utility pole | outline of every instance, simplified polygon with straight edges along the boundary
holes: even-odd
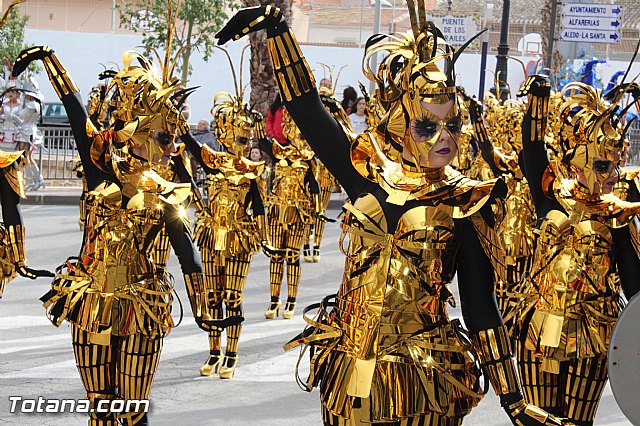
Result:
[[[551,12],[550,21],[550,27],[547,46],[546,59],[546,65],[552,74],[553,66],[553,57],[555,37],[556,18],[557,14],[558,0],[552,0]]]
[[[496,95],[499,99],[506,100],[508,97],[507,82],[508,69],[507,58],[509,51],[508,37],[509,33],[510,1],[511,0],[504,0],[502,14],[502,18],[500,36],[500,42],[498,46],[498,54],[496,57],[496,67],[495,69],[499,87],[494,88]]]

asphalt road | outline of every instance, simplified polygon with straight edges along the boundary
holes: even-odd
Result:
[[[199,377],[199,367],[208,354],[207,336],[197,328],[187,306],[182,324],[166,338],[160,364],[152,390],[150,420],[152,425],[292,425],[321,426],[318,391],[307,393],[298,388],[294,379],[298,351],[284,352],[281,346],[305,327],[300,313],[302,307],[318,301],[325,295],[336,291],[341,278],[344,258],[338,250],[339,229],[337,224],[327,224],[320,264],[303,264],[297,314],[293,320],[265,320],[263,314],[269,301],[268,260],[262,253],[255,256],[248,278],[244,302],[246,320],[240,342],[240,358],[235,377],[231,380],[223,381],[216,377]],[[51,326],[38,299],[49,289],[49,280],[44,278],[34,281],[18,278],[8,284],[0,304],[0,424],[33,425],[73,425],[87,424],[85,414],[11,414],[9,397],[78,399],[86,397],[74,363],[70,340],[70,329],[66,323],[59,328]],[[77,223],[78,211],[75,206],[23,206],[27,232],[27,256],[32,267],[53,269],[68,257],[78,253],[81,236]],[[464,425],[484,425],[507,426],[510,422],[499,406],[497,397],[491,394],[487,396],[464,421]],[[618,408],[608,387],[603,396],[595,425],[630,425]],[[176,259],[172,256],[170,270],[176,278],[176,286],[183,303],[187,300]],[[178,315],[180,307],[174,306],[174,315]],[[337,210],[329,213],[335,217]],[[454,310],[452,317],[460,314]]]

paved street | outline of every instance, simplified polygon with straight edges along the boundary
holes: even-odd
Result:
[[[328,224],[323,243],[321,263],[303,265],[297,315],[293,320],[265,320],[263,314],[269,301],[268,260],[263,254],[256,255],[249,274],[244,303],[246,320],[240,342],[240,358],[235,377],[229,381],[200,377],[198,369],[208,354],[207,336],[197,328],[189,311],[184,285],[174,255],[169,268],[176,278],[176,287],[185,309],[184,321],[166,339],[159,368],[152,391],[150,420],[153,425],[290,425],[321,426],[318,390],[309,394],[299,390],[293,378],[298,351],[284,352],[281,346],[303,329],[302,308],[337,290],[342,275],[343,257],[338,250],[339,229],[337,224]],[[8,397],[18,395],[26,398],[84,398],[85,394],[76,369],[70,342],[70,330],[66,322],[57,330],[48,320],[38,298],[49,289],[49,280],[44,278],[34,282],[18,278],[6,286],[4,297],[0,302],[0,424],[33,425],[74,425],[86,424],[85,414],[10,414]],[[53,269],[69,256],[77,254],[82,236],[77,224],[78,208],[73,206],[44,206],[23,206],[27,229],[27,255],[32,267]],[[510,424],[495,396],[489,394],[465,421],[464,425],[487,425],[506,426]],[[607,387],[595,425],[631,425],[624,419]],[[176,302],[174,312],[177,321],[180,309]],[[338,211],[331,211],[329,215],[335,217]]]

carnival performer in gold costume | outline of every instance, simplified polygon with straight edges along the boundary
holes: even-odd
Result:
[[[328,114],[318,95],[312,75],[296,41],[278,9],[270,6],[240,10],[217,36],[220,43],[266,27],[267,41],[276,77],[285,105],[314,151],[343,186],[352,203],[347,205],[341,241],[347,256],[343,281],[335,299],[327,299],[321,312],[332,306],[333,310],[316,321],[291,345],[312,344],[311,375],[305,388],[320,384],[323,418],[325,425],[461,425],[464,416],[482,399],[479,364],[483,365],[509,417],[518,425],[560,424],[558,420],[523,401],[510,343],[493,296],[493,269],[481,246],[475,227],[491,226],[491,203],[496,181],[474,182],[447,166],[456,154],[461,122],[456,101],[453,65],[458,54],[445,42],[441,33],[426,21],[424,3],[408,2],[413,32],[369,39],[365,53],[365,74],[378,84],[385,114],[381,123],[356,137]],[[459,322],[448,318],[446,304],[454,299],[447,287],[457,272],[465,324],[471,329],[472,343]],[[381,51],[381,68],[371,71],[369,58]]]
[[[274,179],[267,209],[269,242],[280,252],[270,254],[270,304],[265,313],[265,318],[274,320],[279,314],[281,304],[280,295],[284,274],[284,266],[286,262],[287,292],[287,300],[282,318],[291,319],[294,315],[298,288],[300,281],[300,254],[305,234],[315,216],[320,216],[322,220],[327,220],[318,209],[322,208],[318,183],[314,175],[312,162],[315,154],[309,147],[286,109],[283,112],[283,132],[288,144],[282,145],[275,140],[260,139],[260,148],[271,157],[274,166]]]
[[[601,394],[607,381],[607,352],[613,328],[623,306],[621,291],[629,298],[639,291],[640,262],[632,241],[630,221],[639,212],[640,204],[622,201],[611,193],[618,178],[618,165],[624,148],[627,126],[624,121],[625,112],[618,104],[624,89],[615,91],[609,102],[603,98],[600,91],[582,83],[569,83],[563,90],[563,100],[557,111],[558,117],[547,117],[551,87],[547,77],[537,75],[529,77],[520,89],[519,96],[529,96],[523,123],[523,166],[530,188],[538,219],[536,248],[529,281],[522,290],[517,327],[520,331],[518,345],[519,368],[527,400],[559,416],[565,417],[579,425],[592,425]],[[548,131],[546,122],[552,118],[554,127]]]
[[[26,198],[24,177],[23,172],[25,165],[25,152],[19,149],[13,138],[13,131],[8,129],[16,129],[18,124],[14,121],[19,119],[16,114],[11,114],[11,105],[1,105],[10,96],[5,96],[10,92],[14,96],[19,96],[19,92],[9,87],[3,94],[0,104],[0,129],[4,135],[0,143],[0,205],[2,209],[3,222],[0,222],[0,298],[2,298],[5,285],[18,275],[32,279],[43,276],[54,276],[51,272],[44,270],[35,270],[27,266],[25,247],[25,230],[20,209],[20,198]],[[0,28],[3,26],[11,10],[22,1],[18,0],[11,3],[0,21]]]
[[[205,171],[208,190],[209,207],[200,209],[195,225],[194,238],[200,247],[205,273],[210,315],[215,319],[243,316],[242,302],[244,286],[253,254],[262,247],[266,253],[277,254],[268,242],[264,206],[261,191],[265,162],[252,162],[245,157],[253,136],[265,138],[262,128],[262,116],[249,108],[248,104],[243,101],[242,79],[235,81],[235,71],[232,64],[236,94],[219,93],[215,97],[213,115],[215,119],[217,140],[225,147],[226,152],[217,152],[193,139],[189,133],[182,137],[193,157]],[[238,344],[242,326],[238,324],[226,329],[226,346],[224,358],[221,357],[221,333],[218,329],[209,333],[209,357],[199,370],[202,376],[218,374],[221,379],[229,379],[233,377],[238,361]]]
[[[88,118],[75,83],[50,48],[39,46],[24,50],[15,63],[13,73],[19,75],[33,60],[41,60],[52,84],[67,110],[88,185],[85,233],[79,257],[69,259],[59,267],[51,289],[42,299],[52,322],[58,327],[66,318],[72,325],[72,344],[79,373],[93,407],[105,400],[148,399],[154,376],[157,369],[164,337],[174,325],[171,315],[173,279],[164,268],[157,268],[151,254],[157,233],[164,227],[179,259],[196,323],[207,332],[224,325],[208,318],[203,271],[198,253],[191,239],[185,211],[181,204],[191,192],[190,182],[183,163],[174,160],[177,150],[173,135],[188,132],[188,126],[174,100],[178,79],[171,76],[170,58],[166,57],[161,76],[153,72],[151,63],[139,54],[129,51],[123,55],[124,67],[112,79],[107,89],[109,101],[101,108],[112,108],[109,127],[99,132]],[[89,425],[146,424],[146,413],[132,405],[129,412],[120,413],[91,411]]]
[[[519,155],[522,149],[521,125],[524,112],[524,105],[516,100],[501,101],[488,93],[485,100],[486,110],[483,119],[483,106],[475,99],[467,98],[474,137],[478,144],[483,162],[490,168],[489,173],[500,178],[507,184],[508,192],[505,202],[504,216],[500,218],[495,228],[495,238],[487,238],[482,241],[495,241],[499,244],[486,244],[485,249],[493,264],[496,275],[495,289],[497,302],[506,325],[512,331],[520,297],[513,287],[520,284],[530,269],[534,246],[535,213],[528,184],[519,165]]]

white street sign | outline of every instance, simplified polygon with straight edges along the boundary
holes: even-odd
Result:
[[[620,39],[621,17],[622,9],[619,5],[605,4],[565,3],[562,7],[562,11],[560,39],[567,41],[595,43],[615,43]]]
[[[457,46],[462,45],[475,35],[480,32],[480,18],[479,14],[461,14],[440,12],[428,12],[428,19],[432,20],[436,26],[441,30],[447,43]]]
[[[586,16],[563,16],[561,20],[561,25],[566,29],[577,29],[598,30],[617,31],[621,26],[621,22],[619,18],[613,18],[607,17],[601,18],[597,18]]]
[[[594,30],[566,29],[562,28],[560,35],[562,40],[578,42],[601,43],[607,43],[612,44],[617,42],[620,37],[619,33],[616,31]]]
[[[618,17],[622,12],[622,7],[618,5],[608,4],[597,4],[575,3],[566,3],[562,5],[562,13],[566,16],[579,16],[602,17]]]

